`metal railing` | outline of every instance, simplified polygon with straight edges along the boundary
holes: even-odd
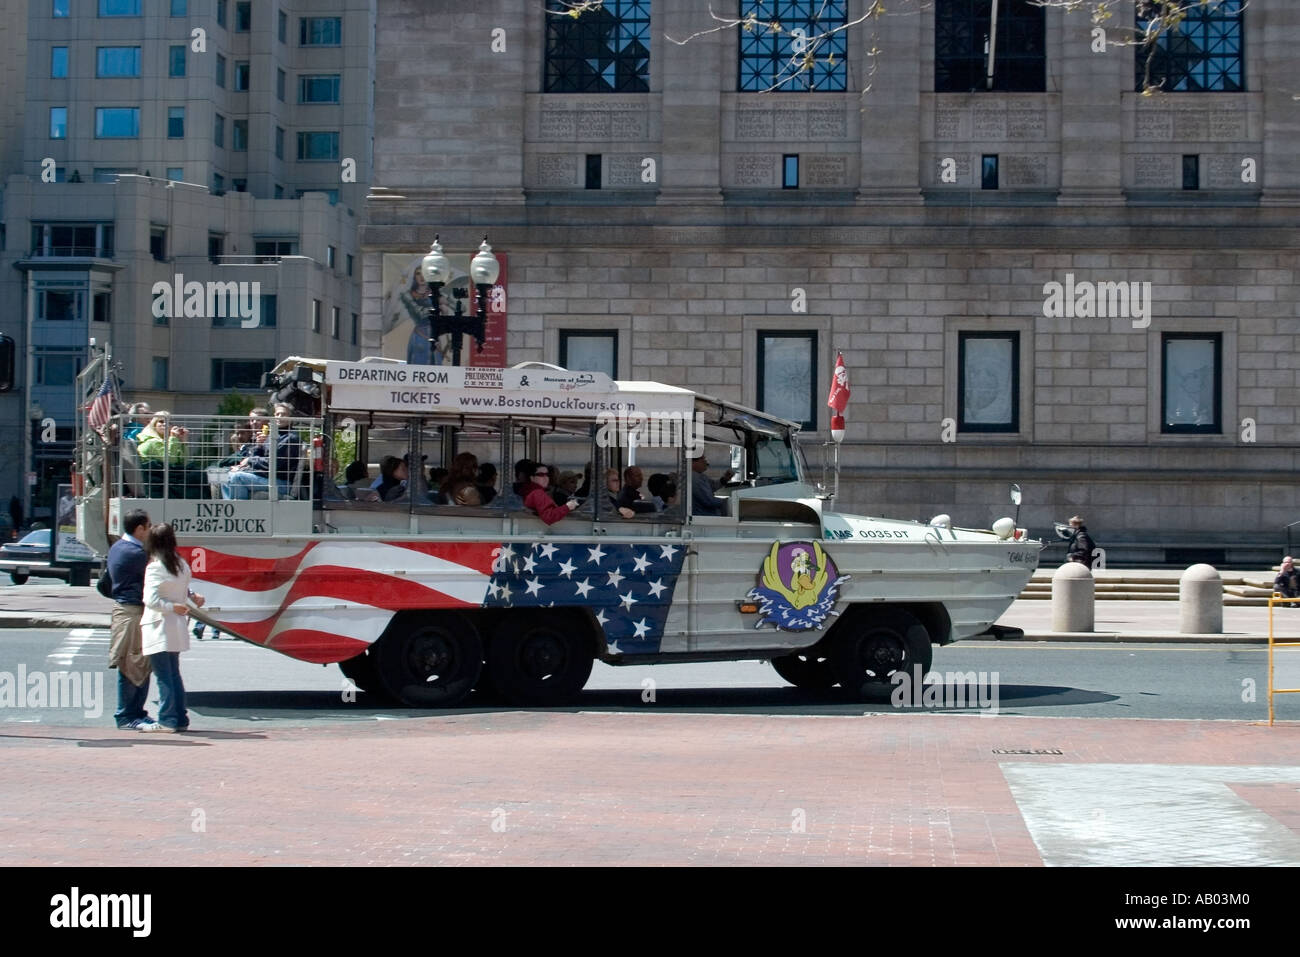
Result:
[[[109,460],[109,495],[118,498],[165,499],[235,499],[306,500],[313,498],[313,439],[323,434],[320,418],[291,417],[283,427],[272,418],[254,435],[248,416],[171,415],[148,424],[119,414],[104,429]]]

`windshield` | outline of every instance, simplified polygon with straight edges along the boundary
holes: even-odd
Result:
[[[788,439],[756,435],[754,449],[755,472],[754,477],[759,483],[779,483],[797,481],[799,477],[799,471],[792,446]]]

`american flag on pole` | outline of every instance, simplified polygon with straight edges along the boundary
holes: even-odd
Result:
[[[116,393],[112,374],[105,378],[103,385],[87,408],[87,426],[102,436],[104,427],[110,419],[117,401]]]

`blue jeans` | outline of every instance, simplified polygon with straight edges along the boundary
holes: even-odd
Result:
[[[252,489],[264,489],[269,488],[269,480],[267,476],[245,470],[229,473],[221,489],[222,499],[248,500]],[[281,479],[277,479],[277,486],[280,496],[287,495],[288,483]]]
[[[125,728],[133,721],[150,719],[146,709],[150,683],[148,679],[140,686],[134,685],[119,669],[118,674],[118,710],[113,714],[118,728]]]
[[[171,728],[182,730],[188,727],[189,719],[185,704],[185,692],[179,668],[179,653],[171,652],[161,652],[149,655],[158,684],[160,701],[158,723]]]

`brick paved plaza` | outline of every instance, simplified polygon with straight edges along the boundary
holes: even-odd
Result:
[[[154,865],[342,864],[724,864],[979,865],[1300,863],[1299,726],[1233,722],[1156,721],[921,715],[794,717],[672,714],[486,712],[339,727],[141,737],[109,730],[7,725],[2,746],[7,774],[0,778],[0,864],[96,865],[138,857],[143,840]]]

